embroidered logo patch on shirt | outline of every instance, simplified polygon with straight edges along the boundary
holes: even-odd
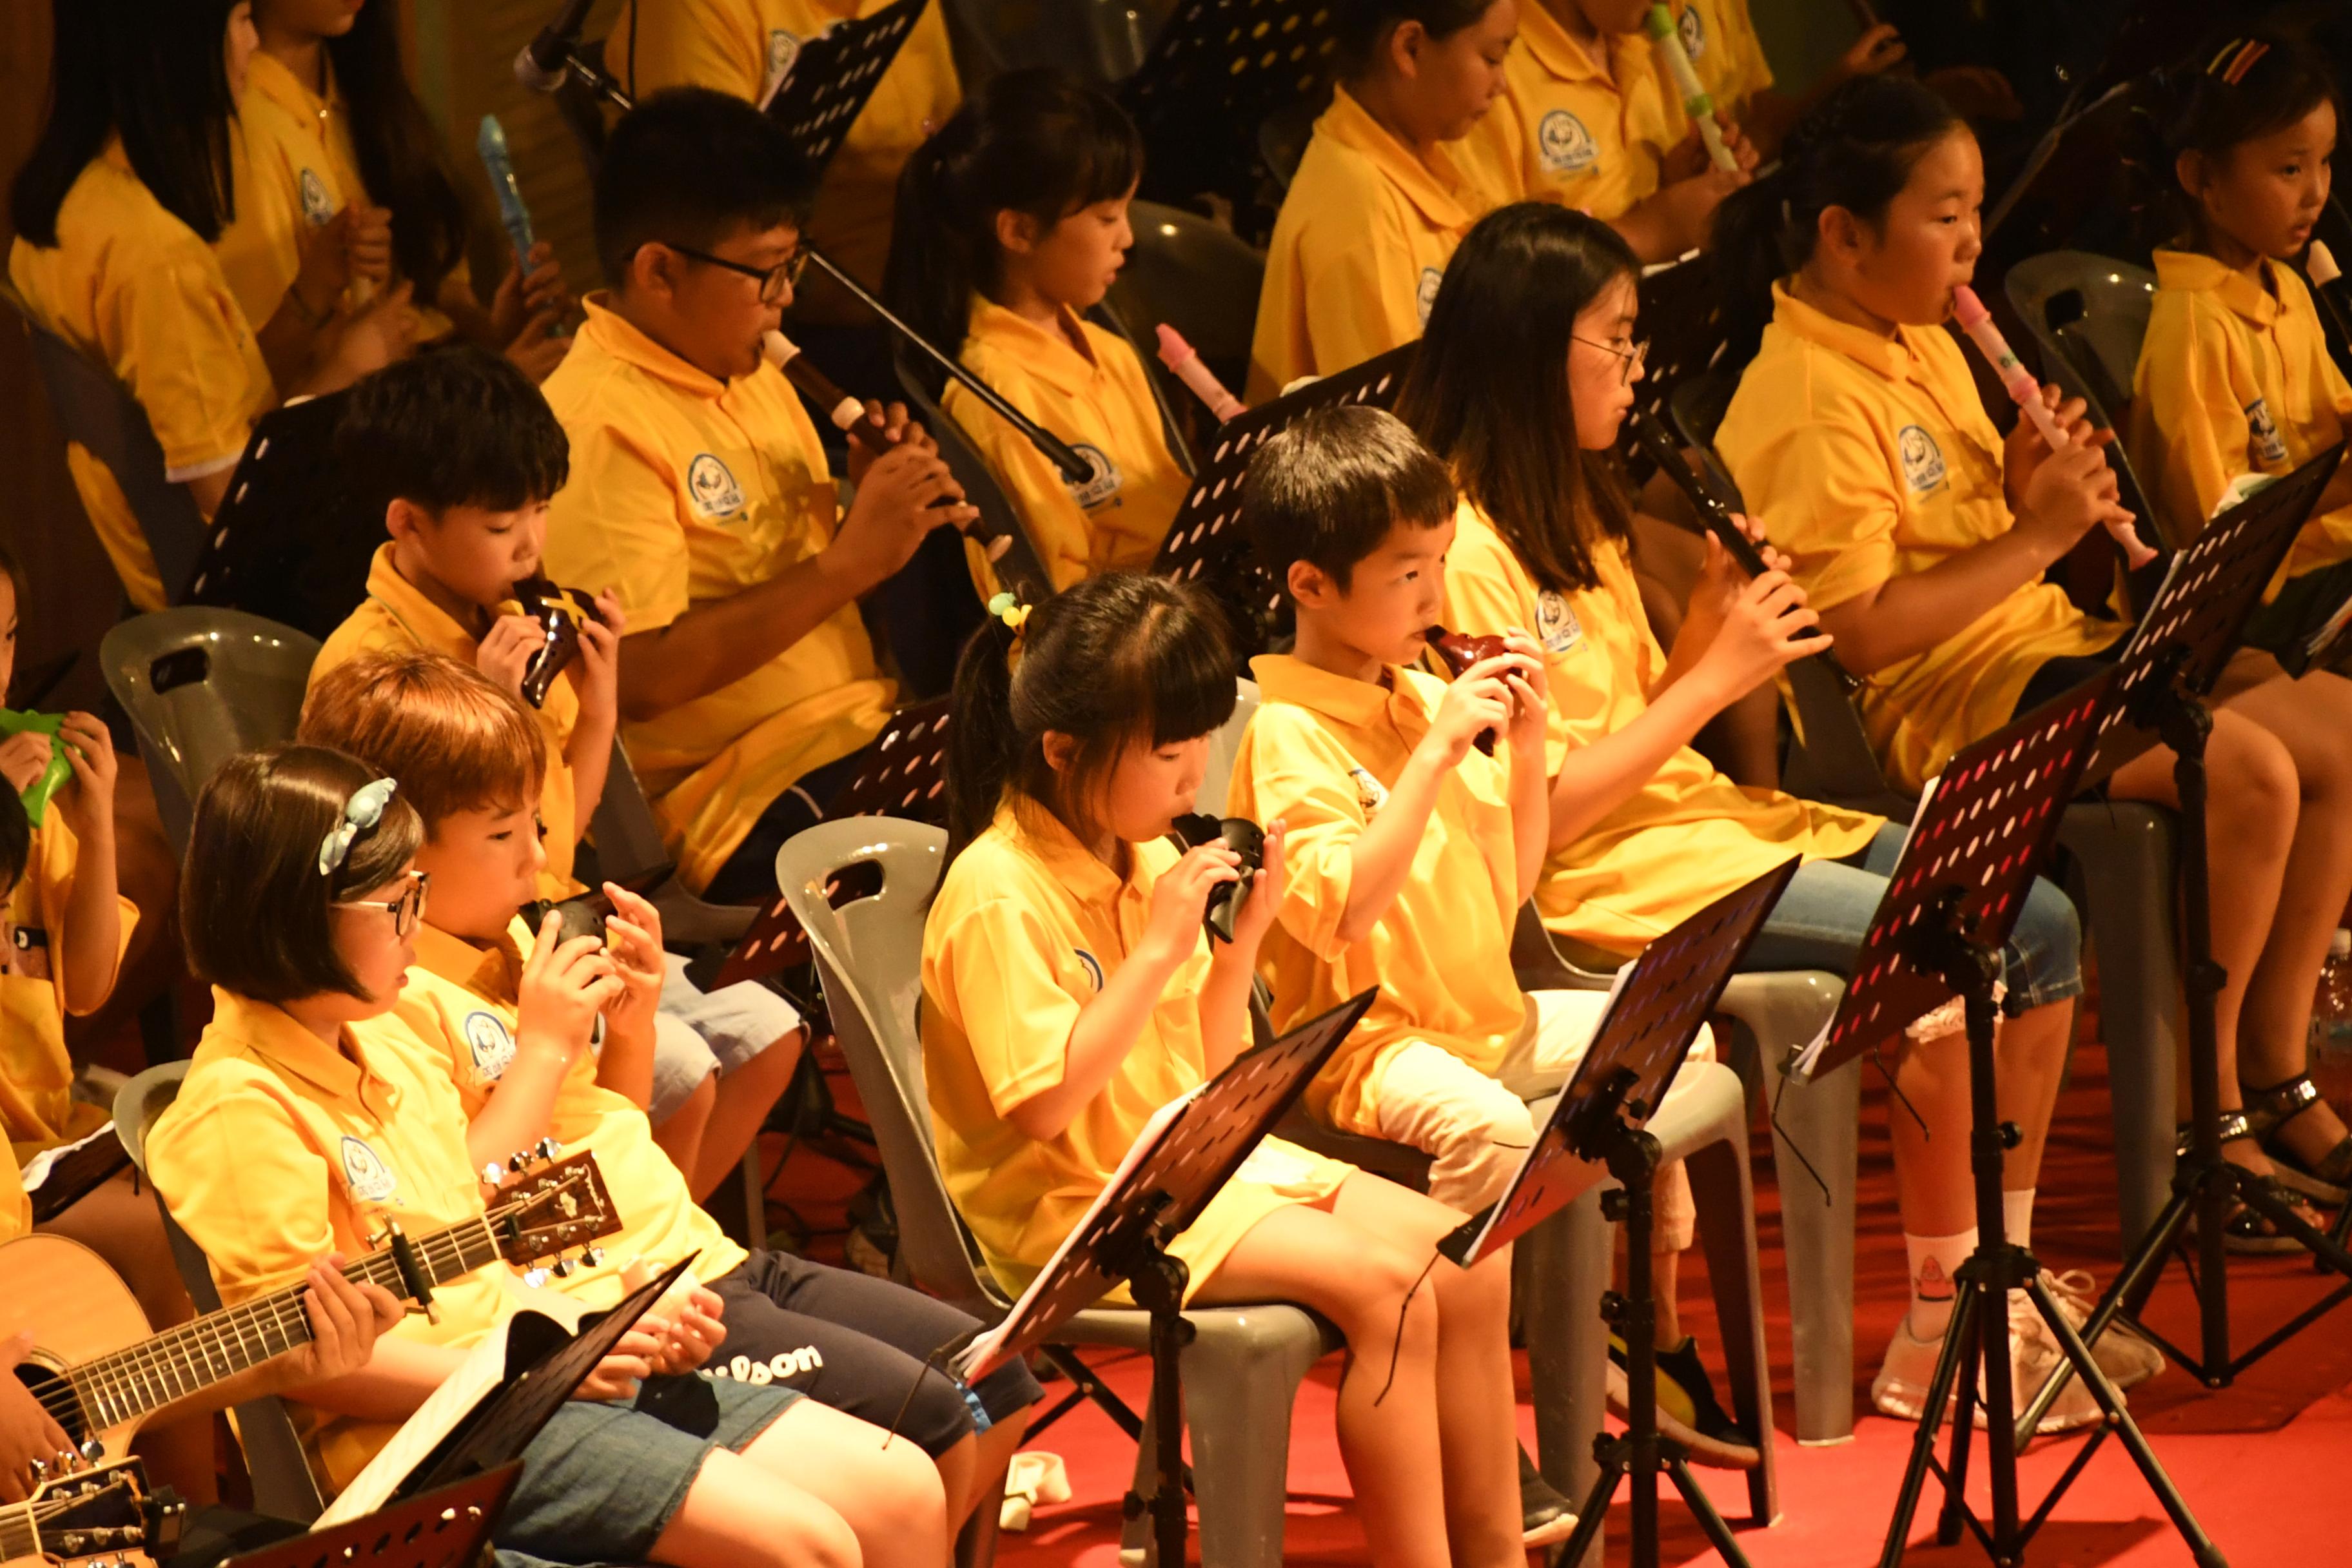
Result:
[[[1685,54],[1695,62],[1703,58],[1707,48],[1707,38],[1704,21],[1696,5],[1686,5],[1680,16],[1677,28]]]
[[[1361,766],[1350,766],[1349,773],[1356,786],[1360,805],[1369,819],[1384,805],[1389,796],[1386,787],[1372,774]]]
[[[1906,484],[1915,494],[1927,494],[1946,482],[1947,467],[1937,443],[1925,428],[1917,425],[1906,425],[1898,431],[1898,449]]]
[[[745,504],[742,491],[731,472],[719,457],[702,452],[691,461],[688,477],[688,486],[697,510],[706,518],[722,518],[740,510]]]
[[[499,1079],[515,1056],[515,1045],[512,1036],[502,1020],[488,1011],[478,1010],[468,1014],[463,1021],[462,1031],[477,1070],[485,1079]]]
[[[1555,110],[1544,115],[1538,127],[1538,153],[1543,167],[1553,174],[1579,174],[1591,166],[1598,157],[1598,146],[1585,124],[1567,110]]]
[[[341,1157],[347,1190],[353,1201],[379,1203],[388,1200],[396,1189],[396,1179],[389,1167],[367,1142],[355,1136],[344,1135],[341,1142]]]
[[[2266,465],[2285,464],[2289,458],[2286,446],[2264,398],[2257,397],[2245,410],[2249,429],[2250,456],[2254,462]]]
[[[1580,642],[1583,635],[1580,622],[1565,596],[1553,590],[1547,589],[1539,592],[1537,607],[1537,637],[1547,652],[1556,654],[1568,652]]]
[[[1095,991],[1099,994],[1105,986],[1105,975],[1101,963],[1096,956],[1086,949],[1074,949],[1075,954],[1087,976]]]
[[[299,180],[299,195],[305,220],[312,227],[324,226],[333,216],[333,204],[324,183],[315,171],[305,167],[300,173]]]
[[[1442,281],[1442,270],[1435,268],[1424,268],[1420,274],[1416,290],[1416,307],[1418,319],[1422,326],[1425,328]]]
[[[1116,500],[1122,487],[1123,479],[1116,465],[1105,452],[1092,444],[1074,443],[1073,449],[1088,466],[1089,477],[1083,484],[1069,485],[1072,495],[1082,509],[1091,510]]]

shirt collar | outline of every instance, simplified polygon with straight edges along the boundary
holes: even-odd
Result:
[[[1112,904],[1128,885],[1114,870],[1081,844],[1057,816],[1037,803],[1015,800],[1009,795],[997,812],[993,824],[1009,834],[1045,867],[1055,879],[1083,902],[1098,905]]]
[[[419,925],[415,941],[416,966],[492,1002],[509,1006],[519,1006],[520,972],[532,948],[531,927],[518,914],[501,938],[491,943],[478,943],[443,931],[427,923]]]
[[[1252,674],[1260,686],[1263,701],[1292,703],[1346,725],[1368,729],[1385,717],[1402,731],[1416,738],[1427,729],[1427,714],[1398,667],[1384,667],[1387,685],[1336,675],[1290,655],[1266,655],[1251,660]]]
[[[402,575],[394,563],[394,546],[388,542],[380,546],[372,561],[366,587],[367,596],[383,607],[420,646],[471,663],[478,645],[475,637],[415,584]]]
[[[1317,121],[1315,131],[1366,156],[1390,182],[1398,187],[1432,224],[1442,228],[1465,227],[1472,218],[1463,200],[1464,183],[1442,146],[1431,154],[1444,174],[1434,173],[1373,118],[1343,85],[1336,88],[1332,103]]]
[[[994,342],[1020,358],[1024,368],[1066,394],[1081,396],[1092,390],[1101,368],[1090,353],[1081,353],[1073,342],[1086,341],[1083,322],[1066,305],[1060,309],[1060,329],[1051,331],[977,293],[973,294],[967,329],[970,341]]]
[[[732,384],[716,379],[652,339],[611,306],[609,290],[599,290],[583,299],[586,319],[579,332],[598,350],[691,395],[712,401],[722,397]]]
[[[2280,301],[2263,282],[2211,257],[2197,253],[2159,249],[2154,253],[2155,268],[2160,289],[2186,291],[2211,291],[2234,313],[2261,327],[2268,328],[2279,315]],[[2272,273],[2273,264],[2265,258],[2263,272],[2275,285]]]
[[[1643,70],[1648,69],[1649,41],[1637,34],[1608,37],[1601,42],[1609,50],[1612,69],[1604,72],[1583,43],[1573,37],[1539,0],[1518,9],[1518,40],[1548,72],[1564,82],[1591,81],[1624,98]],[[1499,103],[1492,112],[1507,111]]]
[[[1794,297],[1785,278],[1773,283],[1774,323],[1803,339],[1842,353],[1895,382],[1912,380],[1918,352],[1914,334],[1922,330],[1899,324],[1893,338],[1885,338],[1864,327],[1843,321]]]
[[[341,107],[341,95],[323,50],[320,55],[328,89],[323,98],[298,77],[290,67],[265,50],[255,50],[248,62],[247,89],[279,104],[307,124],[313,124]]]
[[[358,1100],[367,1074],[349,1055],[325,1043],[279,1005],[233,994],[215,985],[213,1026],[281,1073],[305,1081],[337,1100]],[[346,1029],[345,1038],[357,1045],[356,1035]]]

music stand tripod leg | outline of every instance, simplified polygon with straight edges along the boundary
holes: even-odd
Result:
[[[1151,1395],[1158,1462],[1153,1494],[1147,1500],[1129,1495],[1127,1506],[1150,1512],[1157,1563],[1163,1568],[1183,1568],[1188,1525],[1183,1479],[1181,1361],[1182,1348],[1193,1339],[1196,1330],[1182,1317],[1182,1299],[1190,1277],[1185,1264],[1146,1241],[1139,1242],[1132,1269],[1123,1267],[1135,1301],[1150,1314],[1150,1350],[1154,1371]]]

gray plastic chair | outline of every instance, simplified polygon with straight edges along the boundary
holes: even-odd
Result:
[[[143,408],[108,367],[92,361],[35,321],[20,295],[0,283],[0,297],[21,315],[33,356],[58,426],[68,441],[80,444],[107,467],[121,486],[144,538],[167,595],[177,598],[192,577],[205,541],[207,525],[187,489],[166,479],[166,463]]]
[[[1236,706],[1228,721],[1213,735],[1206,771],[1196,795],[1195,811],[1223,816],[1243,733],[1261,703],[1261,689],[1250,679],[1236,679]]]
[[[1217,223],[1183,209],[1138,200],[1129,210],[1134,244],[1112,291],[1121,314],[1155,344],[1142,356],[1156,376],[1164,374],[1156,353],[1156,327],[1162,323],[1173,326],[1237,395],[1247,367],[1265,262],[1265,255]]]
[[[615,738],[604,792],[588,826],[598,877],[621,881],[671,863],[657,820],[619,741]],[[662,884],[650,898],[662,916],[665,942],[682,951],[710,942],[731,943],[740,938],[758,911],[757,906],[714,904],[687,890],[674,879]]]
[[[235,1406],[235,1428],[246,1458],[256,1510],[268,1516],[306,1524],[316,1519],[324,1506],[299,1437],[282,1399],[266,1396]],[[135,1169],[145,1178],[144,1139],[155,1121],[176,1097],[191,1063],[182,1060],[152,1067],[131,1079],[118,1091],[113,1107],[113,1126]],[[193,1304],[199,1313],[216,1311],[223,1306],[205,1254],[175,1221],[158,1191],[154,1198],[168,1242]]]
[[[298,726],[307,677],[320,645],[299,631],[240,611],[193,605],[135,616],[108,630],[100,650],[109,689],[127,712],[153,784],[159,814],[175,851],[184,853],[194,803],[213,773],[230,757],[293,738]]]
[[[2152,307],[2156,276],[2147,269],[2086,252],[2059,251],[2025,258],[2010,268],[2003,284],[2007,299],[2039,344],[2044,374],[2069,395],[2085,398],[2092,424],[2121,433],[2129,416],[2137,364]],[[2182,534],[2153,509],[2121,442],[2106,449],[2125,505],[2149,521],[2158,542],[2175,548]]]
[[[866,816],[815,826],[786,843],[777,857],[778,884],[808,932],[840,1044],[872,1124],[897,1209],[902,1258],[917,1285],[988,1322],[1001,1320],[1012,1303],[986,1272],[949,1197],[932,1141],[917,1023],[923,910],[940,874],[946,836],[935,826]],[[1198,1500],[1202,1560],[1223,1568],[1272,1568],[1281,1561],[1286,1471],[1292,1406],[1298,1384],[1317,1359],[1342,1346],[1336,1330],[1301,1307],[1271,1305],[1188,1311],[1197,1333],[1181,1361]],[[1061,1345],[1148,1349],[1148,1316],[1133,1309],[1097,1309],[1079,1313],[1056,1338]],[[824,891],[829,877],[855,863],[874,863],[883,873],[880,890],[834,908]],[[1138,1476],[1150,1465],[1149,1442],[1139,1455]]]

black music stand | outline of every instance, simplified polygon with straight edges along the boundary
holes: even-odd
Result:
[[[1159,1563],[1180,1565],[1185,1561],[1186,1521],[1180,1357],[1194,1332],[1181,1313],[1189,1270],[1163,1247],[1192,1223],[1288,1110],[1376,997],[1370,989],[1275,1040],[1244,1050],[1225,1069],[1178,1105],[1173,1115],[1140,1134],[1123,1168],[1129,1173],[1103,1193],[1002,1323],[960,1353],[952,1364],[967,1384],[975,1384],[995,1367],[1041,1343],[1060,1325],[1125,1281],[1138,1304],[1150,1313],[1158,1475],[1152,1497],[1143,1501],[1152,1518]]]
[[[1701,249],[1670,262],[1645,268],[1637,282],[1639,331],[1649,341],[1643,376],[1636,390],[1638,405],[1668,422],[1671,395],[1685,382],[1712,371],[1727,346],[1722,279],[1714,252]]]
[[[2028,1542],[2108,1434],[2118,1435],[2200,1565],[2223,1564],[2113,1386],[2040,1279],[2040,1262],[2006,1238],[2002,1194],[2003,1152],[2017,1142],[2017,1128],[2000,1120],[1995,1096],[1995,994],[2004,948],[2115,699],[2116,672],[2108,671],[1959,752],[1930,784],[1853,967],[1846,993],[1821,1040],[1801,1056],[1796,1072],[1815,1079],[1899,1038],[1913,1022],[1960,996],[1970,1066],[1970,1157],[1980,1245],[1956,1273],[1957,1298],[1880,1560],[1883,1568],[1897,1568],[1928,1472],[1945,1482],[1937,1540],[1954,1544],[1965,1525],[1998,1564],[2021,1563]],[[2017,1289],[2025,1292],[2105,1415],[2032,1515],[2020,1521],[2016,1409],[2007,1302]],[[1965,1493],[1980,1380],[1994,1518],[1989,1529],[1966,1504]],[[1934,1447],[1958,1387],[1949,1462],[1938,1466]]]
[[[2115,671],[2115,703],[2105,719],[2084,779],[2094,783],[2158,742],[2171,747],[2180,808],[2179,838],[2190,1068],[2191,1141],[2176,1167],[2171,1196],[2147,1235],[2137,1238],[2123,1268],[2083,1329],[2091,1342],[2119,1318],[2211,1388],[2228,1386],[2242,1370],[2352,1296],[2352,1250],[2299,1217],[2270,1180],[2252,1175],[2222,1157],[2216,1007],[2226,975],[2212,959],[2205,749],[2212,721],[2204,702],[2240,642],[2244,624],[2346,454],[2341,443],[2215,519],[2176,559]],[[2224,1224],[2234,1204],[2260,1213],[2348,1280],[2238,1356],[2231,1354]],[[2201,1352],[2194,1357],[2141,1323],[2137,1315],[2190,1219],[2198,1227],[2193,1282],[2199,1301]],[[2063,1372],[2031,1403],[2024,1418],[2036,1421],[2065,1384]]]
[[[815,172],[822,174],[919,20],[928,0],[900,0],[880,11],[836,23],[803,44],[763,110],[793,138]]]
[[[480,1562],[488,1554],[491,1534],[520,1475],[520,1461],[511,1460],[482,1472],[398,1500],[373,1513],[314,1532],[295,1535],[262,1550],[229,1560],[224,1568],[310,1568],[325,1562],[357,1568],[441,1568]]]
[[[1412,342],[1241,413],[1216,429],[1188,493],[1171,522],[1151,569],[1160,574],[1199,582],[1225,605],[1237,649],[1245,658],[1266,648],[1279,626],[1284,598],[1273,574],[1255,560],[1241,520],[1243,483],[1249,462],[1262,445],[1307,413],[1321,408],[1358,404],[1385,410],[1391,406],[1419,347]]]
[[[1632,1564],[1650,1568],[1658,1563],[1657,1476],[1665,1470],[1726,1564],[1746,1568],[1746,1559],[1708,1498],[1689,1473],[1683,1447],[1656,1427],[1655,1302],[1652,1276],[1653,1184],[1662,1157],[1660,1142],[1645,1130],[1720,994],[1801,861],[1792,858],[1708,905],[1651,943],[1622,972],[1587,1052],[1497,1202],[1444,1239],[1439,1251],[1465,1268],[1515,1239],[1599,1181],[1603,1167],[1621,1185],[1602,1199],[1603,1215],[1623,1226],[1627,1289],[1603,1297],[1602,1317],[1622,1333],[1627,1350],[1628,1419],[1625,1434],[1595,1442],[1600,1472],[1579,1510],[1577,1528],[1557,1560],[1580,1564],[1600,1531],[1621,1476],[1632,1479]]]
[[[334,437],[349,394],[337,393],[289,405],[268,413],[257,424],[205,541],[183,603],[240,609],[297,628],[323,641],[363,599],[367,576],[376,548],[384,542],[383,498],[360,495],[334,455]]]

